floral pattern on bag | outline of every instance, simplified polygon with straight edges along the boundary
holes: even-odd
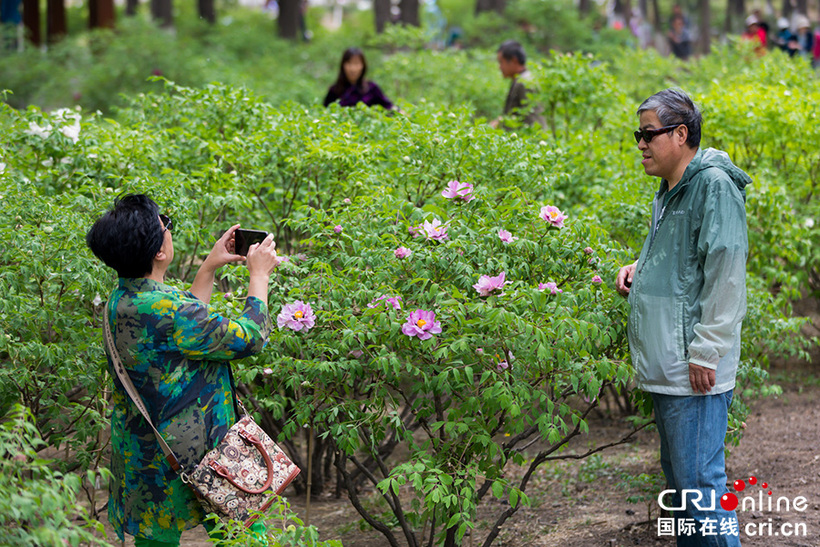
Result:
[[[250,416],[245,416],[231,428],[223,440],[205,456],[189,477],[191,484],[201,497],[201,501],[206,510],[228,518],[241,521],[249,526],[256,518],[250,513],[267,509],[298,474],[300,470]],[[221,466],[234,481],[246,490],[257,491],[263,488],[271,472],[272,478],[270,486],[260,493],[248,493],[235,486],[214,469],[214,465]],[[258,439],[271,462],[269,467],[262,452],[253,444],[245,440],[243,436]]]

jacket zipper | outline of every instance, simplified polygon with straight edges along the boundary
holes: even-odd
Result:
[[[644,262],[638,271],[638,273],[641,273],[649,259],[657,232],[659,231],[662,223],[665,219],[664,213],[666,206],[664,206],[661,212],[661,215],[657,222],[657,225],[653,227],[653,232]]]

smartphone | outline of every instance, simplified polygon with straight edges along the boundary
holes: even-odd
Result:
[[[268,236],[268,232],[257,230],[238,229],[234,232],[235,244],[235,254],[243,256],[247,256],[248,251],[250,246],[256,243],[260,243]]]

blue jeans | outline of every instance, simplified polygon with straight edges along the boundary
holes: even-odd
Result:
[[[697,493],[688,492],[684,511],[674,512],[677,537],[677,547],[740,547],[739,525],[735,511],[725,511],[720,504],[721,497],[727,493],[724,451],[724,444],[732,395],[732,390],[721,394],[700,396],[675,396],[652,393],[656,421],[661,443],[661,463],[669,488],[677,491],[665,497],[665,505],[678,508],[682,506],[681,490],[700,490],[702,499],[696,505]],[[723,526],[729,525],[734,520],[734,530],[738,535],[727,534]],[[694,533],[688,534],[680,532],[681,521]],[[713,511],[711,505],[713,493],[715,502]]]

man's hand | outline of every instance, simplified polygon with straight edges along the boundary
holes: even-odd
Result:
[[[691,363],[689,363],[689,379],[693,392],[705,394],[709,392],[714,387],[716,382],[715,377],[715,370],[704,367]]]
[[[632,281],[637,264],[637,261],[635,263],[622,267],[619,271],[616,281],[616,291],[623,296],[627,296],[629,294]]]

